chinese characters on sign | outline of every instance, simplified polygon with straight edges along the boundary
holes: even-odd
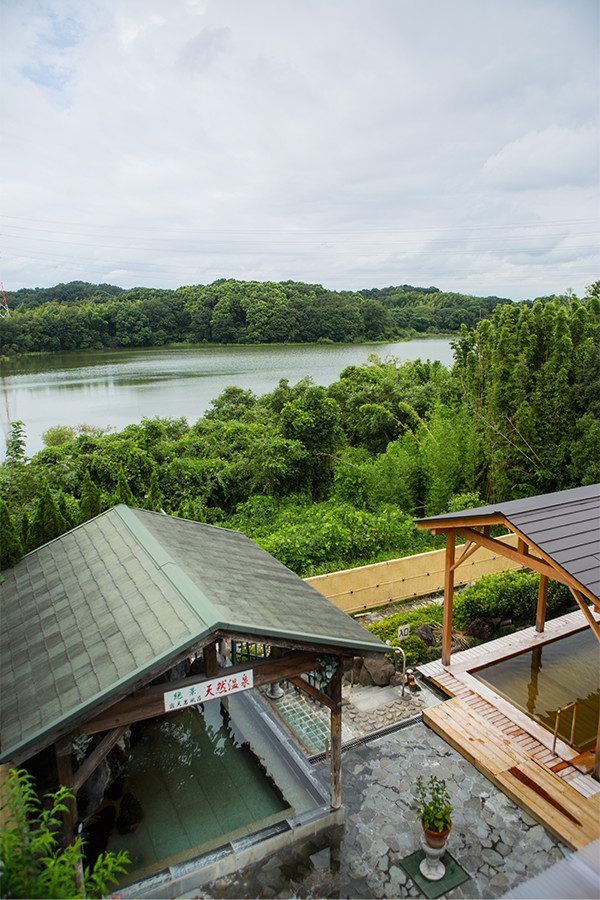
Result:
[[[166,712],[204,702],[213,699],[253,688],[253,670],[246,671],[237,673],[229,676],[223,675],[218,678],[201,682],[164,693],[164,706]]]

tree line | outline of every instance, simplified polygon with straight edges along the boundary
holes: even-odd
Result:
[[[115,434],[99,434],[90,428],[78,435],[58,425],[44,435],[48,446],[31,459],[25,458],[24,423],[12,423],[5,462],[0,467],[0,547],[2,566],[120,501],[242,531],[303,577],[435,548],[437,539],[415,528],[413,518],[568,488],[600,481],[600,285],[597,281],[580,301],[575,295],[527,305],[501,304],[472,330],[464,327],[453,342],[455,361],[452,370],[432,361],[403,362],[371,356],[363,366],[348,366],[328,388],[313,385],[309,377],[292,386],[284,378],[273,391],[260,397],[239,387],[226,388],[203,417],[191,425],[184,419],[148,418]]]
[[[6,294],[10,315],[0,320],[0,346],[4,356],[33,352],[46,352],[127,347],[146,347],[177,343],[278,343],[390,341],[424,333],[456,333],[463,324],[470,328],[500,305],[512,304],[508,299],[439,292],[437,288],[394,287],[353,292],[325,290],[324,286],[290,281],[261,283],[221,279],[211,284],[181,287],[175,290],[136,288],[125,290],[112,285],[75,282],[45,289],[24,289]]]

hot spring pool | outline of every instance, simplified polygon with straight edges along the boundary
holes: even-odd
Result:
[[[123,794],[134,798],[141,808],[142,820],[128,833],[120,833],[118,818],[108,843],[108,850],[127,850],[132,861],[128,872],[139,877],[147,872],[221,843],[232,834],[248,833],[284,815],[290,806],[255,754],[223,702],[216,700],[205,704],[203,708],[187,708],[144,723],[140,726],[126,767]]]
[[[565,637],[546,643],[472,672],[473,676],[482,681],[552,732],[554,732],[557,710],[577,700],[577,711],[573,747],[581,753],[596,744],[600,708],[600,646],[590,627]],[[558,735],[570,745],[572,710],[562,713]]]

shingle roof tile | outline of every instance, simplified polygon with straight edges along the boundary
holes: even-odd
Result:
[[[259,638],[283,636],[300,641],[345,648],[347,652],[386,651],[386,646],[242,534],[119,505],[28,555],[4,573],[0,643],[3,688],[0,698],[2,721],[2,759],[10,759],[47,734],[48,740],[67,727],[76,714],[89,713],[147,673],[148,677],[173,656],[219,628],[247,631]]]

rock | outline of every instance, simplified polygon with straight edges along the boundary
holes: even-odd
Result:
[[[363,686],[374,686],[374,681],[366,667],[362,666],[360,670],[358,678],[358,682]]]
[[[436,643],[436,639],[432,629],[428,624],[423,624],[414,629],[413,634],[421,639],[426,645],[430,646],[434,646]]]
[[[391,678],[395,675],[395,669],[393,665],[386,657],[376,659],[368,658],[364,660],[364,668],[371,677],[374,684],[380,686],[389,686]]]
[[[470,624],[467,630],[466,634],[482,641],[486,641],[490,639],[494,631],[493,625],[491,621],[486,619],[476,618]]]
[[[93,814],[98,808],[104,799],[104,792],[110,780],[110,766],[105,758],[91,774],[77,794],[77,806],[79,818],[85,820]]]

